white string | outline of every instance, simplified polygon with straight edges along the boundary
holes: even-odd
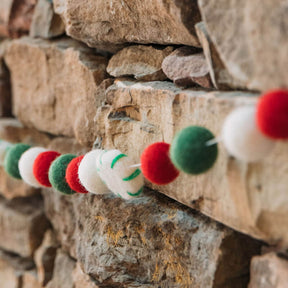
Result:
[[[135,164],[128,167],[132,168],[137,167],[137,168],[142,166],[141,165],[139,162],[139,164]]]
[[[206,142],[205,145],[207,147],[217,144],[222,141],[222,138],[221,137],[217,137],[215,138],[214,138]]]

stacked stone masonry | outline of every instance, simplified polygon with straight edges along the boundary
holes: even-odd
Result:
[[[157,141],[172,142],[175,133],[190,125],[203,125],[219,136],[225,118],[234,108],[243,105],[255,105],[260,93],[269,89],[288,88],[287,69],[288,28],[287,5],[282,1],[258,1],[174,0],[168,1],[128,0],[124,1],[84,0],[3,0],[0,4],[0,139],[15,143],[21,142],[56,150],[62,153],[84,154],[93,148],[118,149],[128,154],[137,164],[145,147]],[[247,164],[231,157],[220,142],[218,160],[214,168],[199,176],[189,176],[181,173],[175,182],[165,186],[157,186],[146,181],[143,196],[134,200],[126,201],[111,194],[101,196],[92,194],[65,196],[50,188],[36,189],[10,177],[0,168],[0,288],[86,288],[151,287],[240,288],[244,287],[285,288],[288,282],[288,248],[287,143],[279,142],[273,152],[259,163]]]

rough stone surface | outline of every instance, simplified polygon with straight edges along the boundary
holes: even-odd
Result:
[[[288,261],[284,259],[279,258],[275,253],[271,253],[261,256],[257,256],[252,259],[251,266],[251,278],[248,288],[257,288],[259,287],[264,288],[286,288],[288,281]]]
[[[37,271],[38,281],[42,286],[45,286],[52,278],[54,267],[54,263],[56,256],[57,248],[59,247],[59,243],[57,242],[53,231],[51,230],[47,230],[44,236],[44,237],[43,241],[41,245],[36,251],[34,257],[35,262],[37,267]]]
[[[3,261],[0,257],[0,272],[1,288],[19,288],[20,280],[19,276],[15,275],[15,272],[13,268],[4,260]]]
[[[106,75],[106,70],[107,58],[94,53],[94,51],[76,41],[67,38],[51,41],[38,39],[22,38],[23,39],[13,41],[5,55],[6,62],[11,72],[11,78],[13,90],[13,111],[20,121],[29,127],[34,127],[40,130],[54,134],[69,136],[80,133],[86,133],[90,136],[94,123],[94,118],[97,108],[104,100],[104,96],[101,92],[103,88],[99,87]]]
[[[19,37],[23,35],[28,33],[31,23],[34,10],[37,0],[2,0],[0,3],[0,37]]]
[[[173,80],[174,83],[178,86],[185,87],[189,87],[194,86],[197,84],[205,88],[212,88],[211,78],[210,80],[209,69],[205,57],[203,53],[195,53],[195,49],[188,47],[182,47],[177,49],[163,60],[162,67],[163,71],[169,79]]]
[[[8,41],[1,41],[0,39],[0,117],[4,117],[11,116],[11,91],[10,78],[10,74],[4,62],[3,58],[5,51],[7,44],[8,46]]]
[[[74,284],[74,288],[98,288],[100,287],[96,285],[93,279],[83,272],[79,263],[77,263],[75,268],[73,271],[72,276]]]
[[[193,208],[199,209],[203,213],[237,230],[268,241],[275,241],[287,247],[288,241],[287,225],[288,201],[286,190],[288,184],[286,174],[288,160],[286,151],[287,145],[281,142],[277,144],[275,150],[259,163],[246,164],[229,156],[222,143],[219,143],[219,152],[218,159],[213,169],[202,175],[196,176],[189,176],[182,172],[176,181],[166,186],[157,186],[147,182],[148,186],[165,194]],[[156,82],[138,83],[126,81],[116,81],[114,85],[108,88],[106,96],[108,105],[99,108],[97,122],[97,130],[102,140],[102,146],[106,149],[116,148],[126,153],[138,164],[142,152],[149,144],[159,141],[171,143],[176,132],[190,125],[201,125],[208,128],[215,136],[220,135],[223,123],[228,114],[236,107],[242,105],[255,105],[258,95],[244,92],[210,92],[190,90],[180,90],[171,83],[165,82]]]
[[[18,143],[20,142],[36,146],[36,145],[40,145],[46,147],[50,141],[51,137],[48,136],[33,129],[30,129],[25,127],[15,119],[9,118],[2,118],[0,121],[0,139],[13,143]],[[34,195],[40,193],[39,189],[36,189],[24,183],[24,181],[12,178],[5,172],[3,167],[1,165],[0,170],[0,192],[5,198],[10,199],[18,197],[22,197]]]
[[[20,275],[35,268],[35,265],[31,257],[25,258],[22,257],[14,253],[13,253],[6,251],[0,249],[0,258],[3,262],[4,261],[15,270],[18,275]]]
[[[42,199],[38,196],[32,196],[34,197],[18,198],[8,201],[1,197],[0,200],[0,228],[1,232],[0,237],[0,247],[4,249],[20,255],[23,257],[30,257],[41,243],[43,235],[49,225],[44,213]]]
[[[46,288],[75,288],[72,276],[71,276],[76,264],[77,263],[73,260],[65,253],[59,249],[57,252],[54,269],[53,278],[47,285]]]
[[[37,275],[35,271],[31,271],[24,274],[23,275],[21,280],[22,286],[18,288],[42,288],[43,286],[38,282]]]
[[[35,9],[30,29],[30,34],[29,32],[30,37],[53,38],[53,37],[61,35],[65,33],[65,27],[59,15],[55,14],[53,7],[52,1],[48,0],[38,0]]]
[[[199,3],[203,19],[207,26],[207,29],[225,66],[233,77],[242,83],[242,85],[251,89],[264,91],[281,87],[288,88],[288,76],[286,72],[286,68],[288,64],[287,48],[288,44],[288,33],[287,2],[280,0],[273,1],[267,0],[264,1],[260,0],[252,1],[248,0],[242,1],[236,1],[224,0],[219,2],[218,0],[200,0]]]
[[[141,0],[116,1],[118,0],[106,1],[100,1],[88,0],[82,1],[80,7],[78,0],[54,0],[54,6],[56,13],[60,14],[64,20],[67,34],[74,38],[82,41],[86,43],[90,46],[95,47],[99,44],[104,43],[122,44],[127,42],[136,43],[176,44],[184,44],[194,46],[199,46],[194,26],[201,19],[196,0],[191,1],[185,0],[159,1]]]
[[[230,90],[233,88],[244,88],[243,84],[242,84],[230,75],[223,63],[208,33],[204,22],[200,22],[195,25],[196,29],[197,35],[201,44],[207,63],[212,83],[217,89],[224,90]]]
[[[111,75],[115,77],[132,76],[139,80],[147,81],[164,80],[168,77],[163,73],[161,66],[163,60],[167,56],[173,51],[173,47],[168,47],[161,49],[154,48],[153,46],[148,46],[138,45],[136,46],[130,46],[122,50],[116,54],[111,58],[107,67],[107,72]]]

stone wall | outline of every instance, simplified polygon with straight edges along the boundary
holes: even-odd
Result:
[[[73,153],[81,156],[94,147],[109,149],[117,148],[131,156],[137,164],[144,147],[156,141],[171,142],[176,132],[189,125],[203,125],[219,136],[224,119],[231,110],[243,104],[255,104],[260,92],[281,87],[288,88],[287,70],[288,8],[284,1],[273,1],[192,0],[151,1],[57,0],[5,0],[0,3],[0,138],[13,143],[21,142],[55,149],[61,153]],[[218,162],[208,173],[196,177],[182,174],[175,182],[165,186],[159,186],[146,182],[143,197],[126,201],[110,194],[104,196],[76,194],[72,196],[62,195],[52,189],[35,189],[18,180],[8,177],[0,166],[0,288],[84,288],[151,287],[240,288],[244,287],[285,288],[288,282],[287,250],[288,246],[287,144],[280,142],[272,153],[258,164],[246,164],[231,157],[220,142]]]

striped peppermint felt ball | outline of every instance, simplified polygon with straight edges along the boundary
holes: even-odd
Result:
[[[79,179],[81,184],[85,187],[85,189],[91,193],[100,195],[110,193],[109,190],[103,182],[99,175],[98,174],[96,166],[96,160],[98,156],[104,151],[100,149],[95,149],[85,154],[79,165],[78,172]]]
[[[0,165],[3,165],[4,163],[4,161],[6,153],[11,146],[12,148],[12,144],[3,140],[0,140]]]
[[[255,115],[256,111],[255,107],[251,106],[244,106],[236,109],[229,114],[225,120],[222,129],[222,135],[223,143],[230,154],[240,160],[247,162],[255,162],[265,158],[274,146],[274,142],[270,139],[260,132],[256,124],[256,119]]]
[[[24,152],[20,158],[18,166],[20,174],[23,180],[28,184],[34,187],[39,188],[43,186],[38,182],[33,173],[33,167],[35,159],[37,158],[39,154],[45,152],[46,150],[45,148],[39,147],[33,147]]]
[[[75,158],[68,164],[66,171],[66,180],[71,189],[77,192],[78,193],[88,193],[88,192],[85,188],[80,182],[79,178],[78,173],[79,166],[84,156],[80,156]]]
[[[128,156],[122,153],[118,150],[110,150],[108,151],[103,151],[96,161],[96,166],[98,170],[99,175],[106,184],[109,189],[115,194],[125,199],[132,199],[138,196],[142,193],[144,185],[144,181],[143,176],[140,169],[134,167],[130,167],[135,163]]]
[[[49,169],[54,160],[61,155],[61,154],[55,151],[45,151],[47,152],[40,153],[36,158],[33,165],[33,173],[35,177],[35,178],[39,183],[45,187],[52,187],[48,177]]]
[[[66,171],[67,167],[71,161],[75,158],[76,158],[76,155],[70,154],[65,154],[60,156],[50,165],[49,172],[48,174],[50,183],[51,183],[53,188],[54,188],[58,191],[64,194],[69,195],[75,194],[75,191],[71,189],[66,180]]]
[[[21,179],[21,176],[19,170],[18,164],[21,157],[23,153],[31,147],[30,145],[19,143],[20,144],[16,144],[9,148],[7,152],[6,153],[4,160],[4,168],[7,173],[14,178],[19,179]]]

